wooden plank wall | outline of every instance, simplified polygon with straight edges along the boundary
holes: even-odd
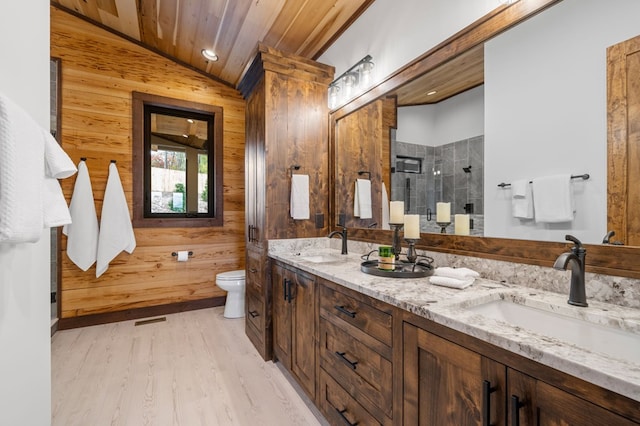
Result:
[[[60,299],[62,318],[66,318],[198,300],[225,295],[223,291],[215,286],[215,273],[244,268],[244,150],[245,102],[236,90],[219,83],[51,6],[51,56],[61,58],[62,80],[62,146],[75,163],[86,156],[94,194],[96,209],[100,215],[110,159],[116,160],[128,203],[132,209],[132,121],[131,92],[136,91],[221,106],[224,111],[224,226],[204,228],[135,228],[137,247],[132,255],[122,252],[99,279],[95,279],[95,266],[84,272],[71,263],[66,255],[66,236],[61,240],[62,271]],[[191,250],[195,255],[187,262],[177,263],[171,253],[179,250]],[[62,181],[63,189],[68,201],[71,197],[75,178]]]

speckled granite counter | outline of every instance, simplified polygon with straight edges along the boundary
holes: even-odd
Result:
[[[427,278],[407,279],[389,278],[370,275],[360,272],[361,254],[357,253],[341,256],[339,250],[330,248],[326,241],[306,240],[279,240],[275,243],[270,241],[269,253],[271,257],[336,283],[472,336],[636,400],[640,401],[640,355],[640,310],[589,300],[589,308],[572,307],[566,303],[567,295],[479,278],[471,287],[461,290],[432,285]],[[587,319],[600,324],[616,324],[621,328],[637,334],[638,338],[624,355],[587,350],[563,340],[532,332],[522,328],[469,311],[469,307],[499,299],[518,299],[527,305],[542,306],[570,317]]]

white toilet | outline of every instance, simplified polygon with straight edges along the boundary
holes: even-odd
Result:
[[[245,270],[235,270],[217,274],[216,279],[216,285],[227,292],[224,314],[224,318],[239,318],[245,316]]]

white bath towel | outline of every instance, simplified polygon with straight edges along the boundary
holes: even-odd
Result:
[[[117,168],[115,163],[111,163],[109,167],[109,173],[103,203],[100,226],[97,255],[96,273],[96,277],[100,277],[108,268],[110,262],[123,250],[131,254],[136,246],[136,241],[132,225],[127,202]]]
[[[436,285],[454,288],[463,289],[473,284],[475,278],[458,279],[449,277],[439,276],[430,276],[430,282]]]
[[[437,276],[452,278],[460,280],[465,280],[471,278],[475,279],[481,275],[478,272],[466,267],[457,268],[449,267],[439,267],[434,270],[434,275]]]
[[[291,176],[290,216],[296,220],[305,220],[310,218],[309,197],[309,175],[295,174]]]
[[[511,185],[512,193],[512,213],[513,217],[521,219],[533,219],[534,215],[532,191],[532,186],[527,178],[513,181]]]
[[[357,179],[355,184],[354,207],[354,216],[363,219],[368,219],[372,218],[371,188],[371,182],[367,179]]]
[[[544,222],[549,223],[567,222],[574,220],[574,210],[573,193],[571,185],[571,178],[570,174],[557,175],[537,178],[533,179],[533,190],[534,214],[536,223]]]
[[[67,248],[66,253],[70,260],[82,270],[86,271],[96,262],[98,245],[99,229],[91,183],[89,173],[85,161],[80,161],[78,165],[78,174],[75,183],[73,193],[69,207],[72,220],[71,224],[67,225],[63,228],[63,232],[67,237]]]
[[[390,230],[390,207],[388,194],[386,188],[384,180],[381,185],[382,185],[382,230]]]
[[[42,234],[43,228],[62,225],[70,221],[67,205],[59,184],[55,178],[68,177],[75,172],[75,167],[67,155],[48,132],[43,128],[25,111],[7,97],[0,94],[0,242],[17,243],[38,241]]]

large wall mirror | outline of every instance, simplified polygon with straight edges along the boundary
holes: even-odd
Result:
[[[134,226],[214,226],[222,224],[222,108],[134,92],[133,96],[134,120]]]
[[[346,106],[332,112],[335,187],[333,203],[335,224],[344,219],[360,239],[385,242],[389,236],[379,231],[385,227],[377,218],[365,221],[350,217],[353,206],[344,192],[353,191],[354,169],[343,177],[342,170],[354,157],[340,155],[349,139],[385,143],[383,135],[389,134],[390,146],[381,166],[371,172],[373,214],[382,201],[373,179],[384,182],[391,199],[404,200],[407,213],[420,213],[424,245],[441,250],[511,260],[527,259],[536,264],[549,264],[553,255],[564,247],[564,234],[574,234],[585,243],[594,245],[587,260],[593,270],[632,269],[623,259],[634,252],[633,248],[600,244],[610,228],[606,217],[618,214],[607,210],[607,138],[607,48],[640,33],[633,19],[640,11],[640,5],[630,0],[617,0],[610,4],[601,2],[521,0],[480,20],[419,58]],[[589,174],[589,179],[572,179],[576,217],[571,223],[543,224],[512,217],[510,187],[498,184],[562,173],[577,175]],[[451,202],[451,215],[467,213],[477,217],[474,235],[483,236],[479,238],[437,234],[435,203]],[[394,101],[396,108],[378,121],[377,127],[364,138],[354,135],[344,136],[344,128],[357,129],[362,117],[371,122],[371,108]],[[426,135],[409,141],[419,128],[430,130]],[[637,276],[638,272],[627,272],[623,275]],[[433,124],[434,116],[443,122]],[[406,158],[415,163],[402,164]],[[419,160],[421,167],[411,168]],[[456,127],[468,130],[461,134]],[[481,117],[473,118],[473,110]]]

